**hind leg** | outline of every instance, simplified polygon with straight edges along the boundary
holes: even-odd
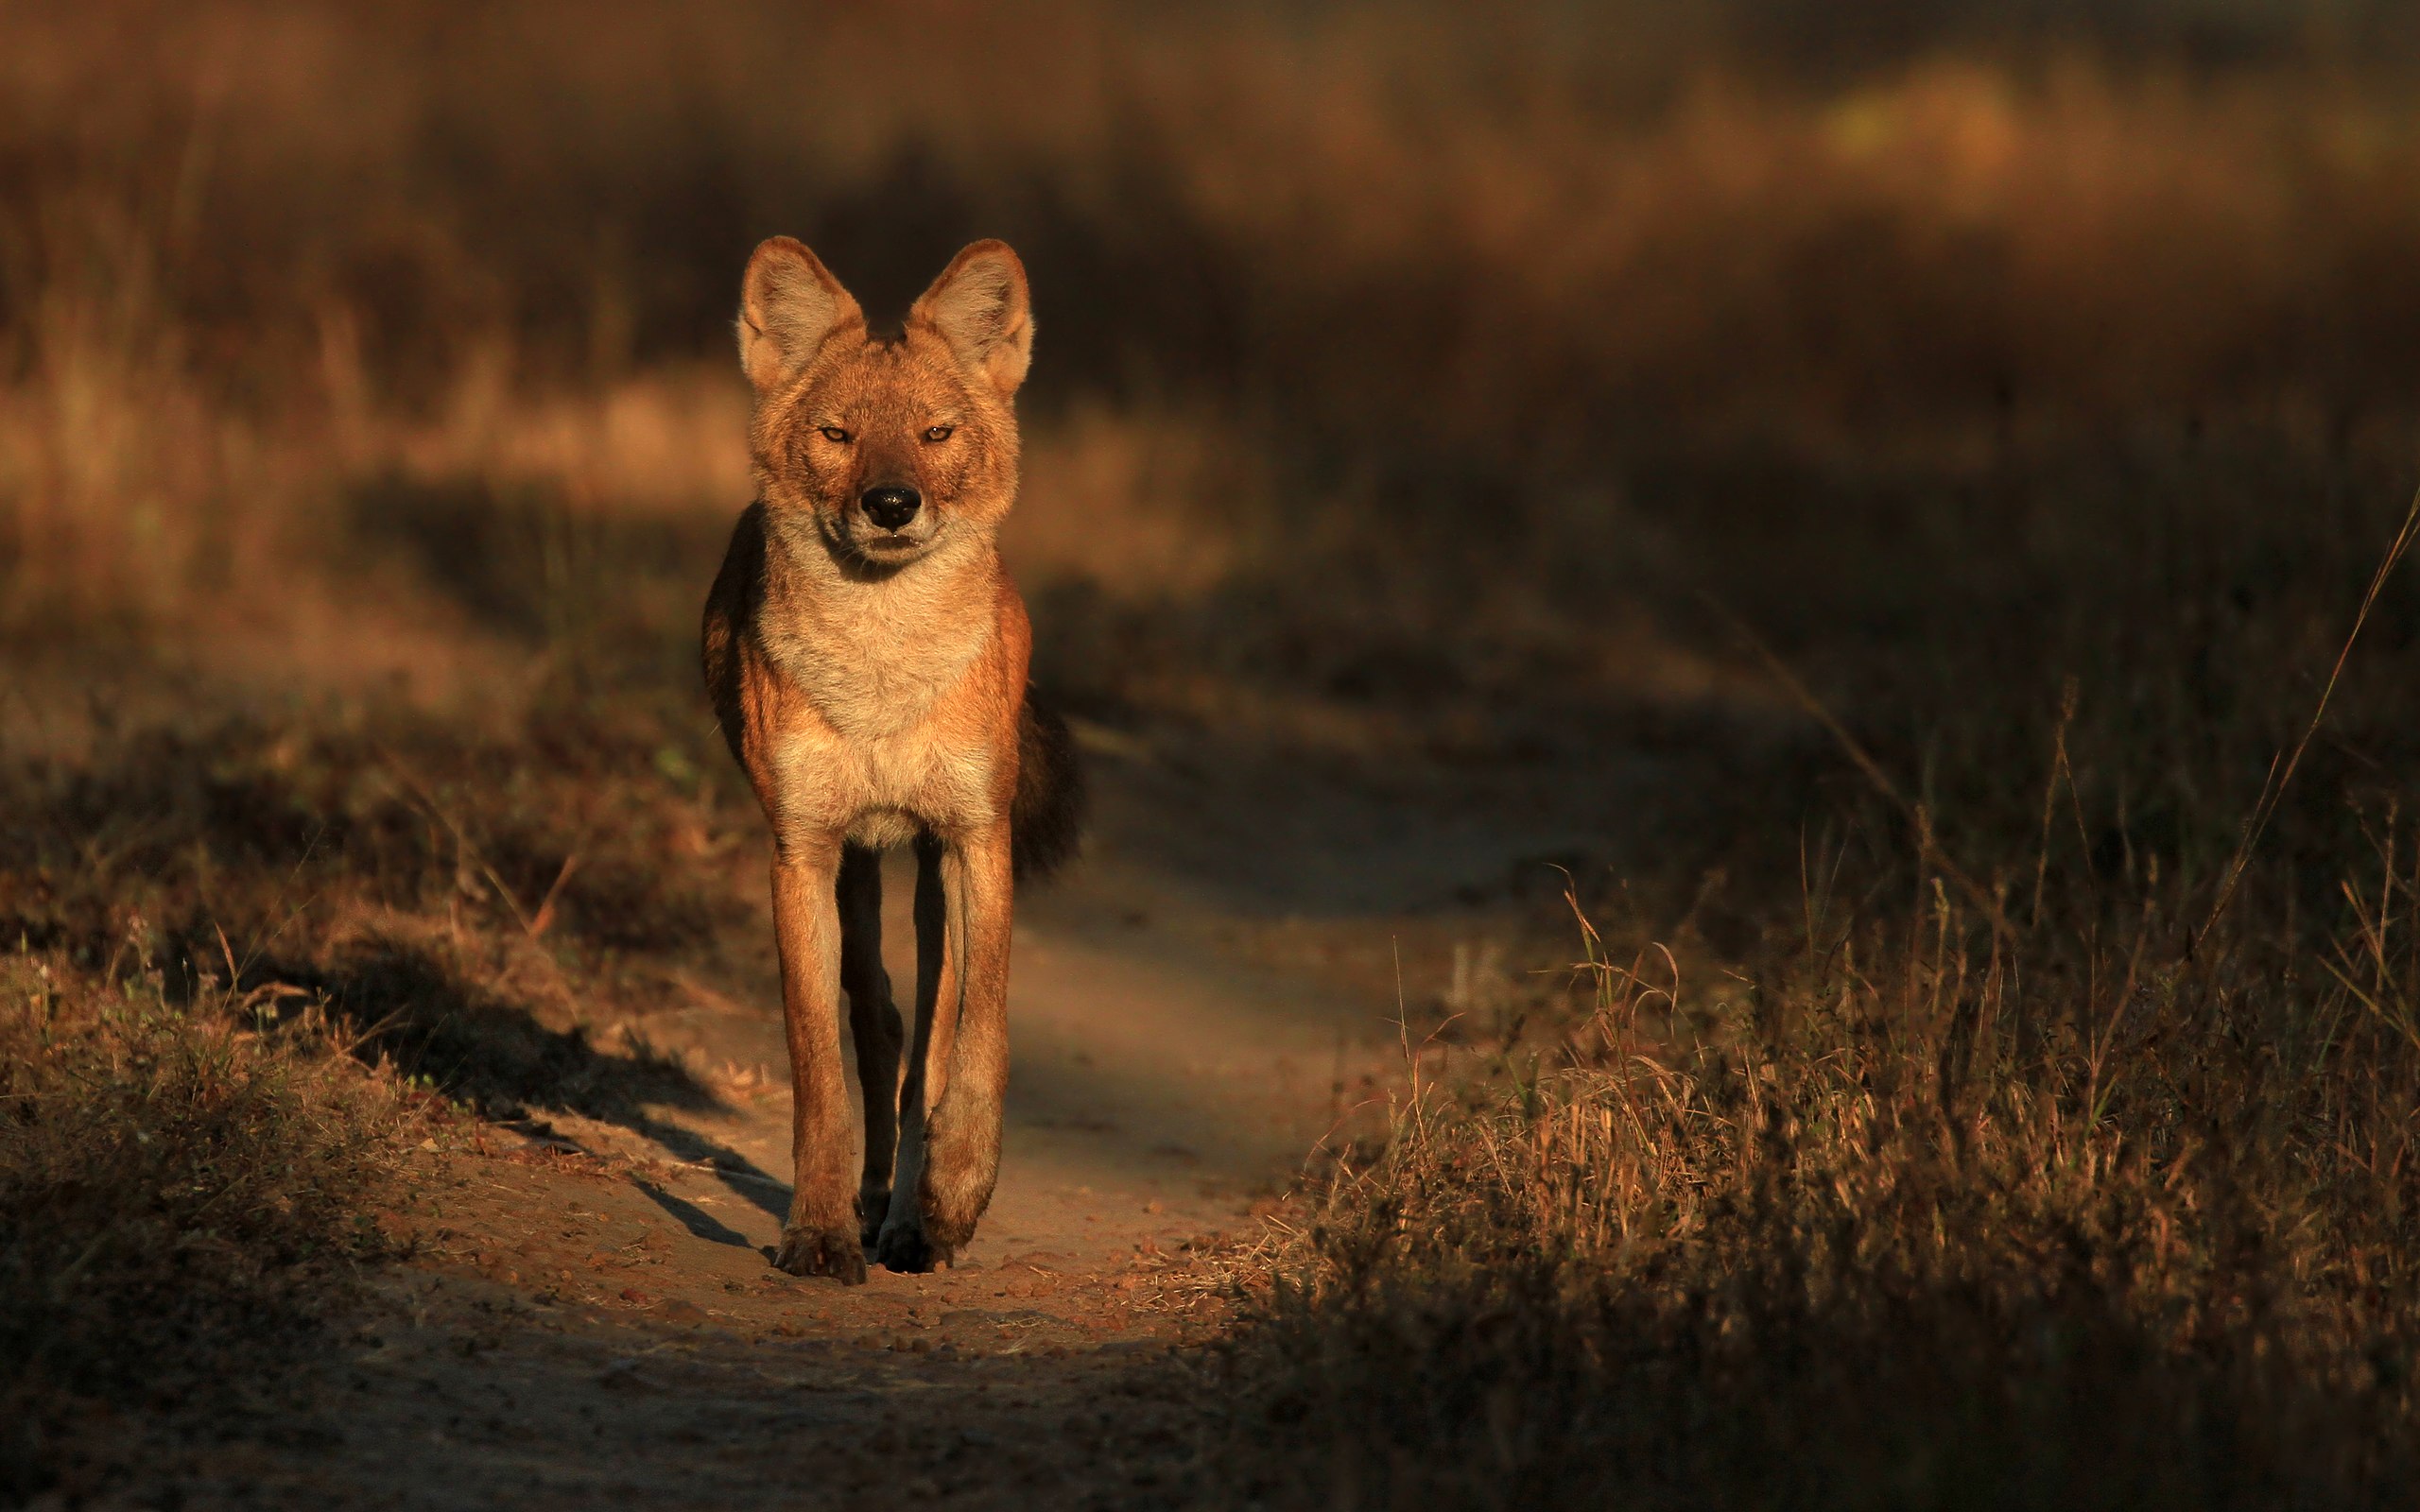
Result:
[[[903,1030],[882,958],[880,851],[851,844],[843,849],[837,886],[841,942],[840,977],[848,1001],[852,1034],[864,1109],[863,1168],[857,1202],[861,1245],[872,1246],[888,1212],[898,1130],[899,1075]]]
[[[930,1271],[936,1258],[925,1236],[916,1196],[926,1156],[930,1105],[945,1079],[946,1045],[950,1025],[937,1025],[941,1005],[955,1002],[955,962],[945,942],[947,905],[941,871],[942,849],[940,840],[925,833],[915,843],[918,873],[913,907],[917,952],[916,1012],[900,1100],[899,1148],[889,1212],[877,1234],[876,1260],[890,1269],[911,1272]],[[942,1042],[936,1053],[937,1027]]]

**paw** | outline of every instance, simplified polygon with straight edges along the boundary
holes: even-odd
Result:
[[[862,1191],[857,1200],[861,1247],[869,1249],[875,1247],[890,1204],[890,1193],[888,1188],[879,1190],[869,1189]]]
[[[790,1228],[784,1230],[779,1247],[772,1257],[773,1265],[789,1274],[802,1277],[834,1277],[846,1285],[863,1285],[869,1277],[860,1244],[855,1233]]]
[[[953,1248],[936,1243],[919,1226],[885,1226],[876,1242],[876,1258],[879,1263],[895,1272],[917,1274],[928,1273],[940,1265],[948,1263],[953,1257]]]

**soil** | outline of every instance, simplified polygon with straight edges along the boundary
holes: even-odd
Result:
[[[1204,770],[1095,731],[1097,814],[1087,857],[1067,879],[1020,899],[1011,994],[1012,1082],[1003,1174],[990,1213],[954,1268],[920,1277],[876,1269],[862,1288],[786,1276],[767,1263],[788,1199],[787,1082],[769,937],[739,989],[698,985],[623,1032],[718,1073],[717,1107],[652,1108],[619,1125],[546,1112],[505,1124],[465,1123],[430,1149],[416,1201],[379,1219],[410,1258],[379,1279],[366,1327],[280,1391],[194,1416],[124,1505],[412,1507],[812,1506],[857,1501],[879,1488],[947,1506],[1164,1506],[1236,1493],[1207,1390],[1224,1303],[1215,1257],[1266,1237],[1269,1212],[1318,1147],[1374,1116],[1405,1063],[1406,972],[1427,1006],[1475,916],[1466,905],[1428,909],[1446,874],[1517,870],[1518,853],[1426,870],[1404,864],[1401,805],[1358,809],[1302,781],[1246,792],[1267,773]],[[890,885],[893,980],[910,981],[902,872]],[[1288,853],[1323,857],[1317,876],[1284,863]]]

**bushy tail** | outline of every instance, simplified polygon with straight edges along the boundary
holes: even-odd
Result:
[[[1086,807],[1085,785],[1073,737],[1063,718],[1052,709],[1037,703],[1029,688],[1019,722],[1020,767],[1011,816],[1013,870],[1018,881],[1045,879],[1073,858],[1080,848]]]

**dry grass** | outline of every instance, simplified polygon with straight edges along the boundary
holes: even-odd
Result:
[[[2331,929],[2289,944],[2273,922],[2221,926],[2186,952],[2205,902],[2162,884],[2109,888],[2135,916],[2109,932],[1991,923],[1933,873],[1824,856],[1798,932],[1696,984],[1668,953],[1605,960],[1589,931],[1591,1007],[1551,1051],[1506,1050],[1491,1074],[1415,1085],[1383,1146],[1348,1161],[1270,1274],[1235,1357],[1248,1444],[1275,1429],[1289,1452],[1239,1452],[1236,1469],[1292,1503],[1497,1505],[1614,1498],[1649,1506],[2351,1506],[2397,1504],[2420,1461],[2411,1366],[2420,1337],[2411,1137],[2419,1106],[2411,828],[2388,814]]]
[[[2294,998],[2156,968],[2109,981],[2105,1001],[2001,995],[2017,972],[2057,970],[2036,953],[1949,954],[1872,939],[1855,955],[1837,939],[1688,1017],[1686,1040],[1640,1055],[1634,987],[1609,972],[1601,1044],[1502,1086],[1409,1109],[1389,1152],[1341,1183],[1243,1347],[1256,1404],[1309,1461],[1273,1477],[1367,1504],[1412,1497],[1456,1506],[1606,1497],[1669,1506],[2223,1506],[2394,1504],[2413,1469],[2409,1134],[2411,1046],[2340,993]]]
[[[701,773],[711,731],[665,727],[630,703],[592,717],[583,704],[556,702],[483,730],[477,720],[328,708],[207,720],[176,704],[166,717],[99,732],[78,752],[21,757],[0,769],[10,810],[23,817],[0,850],[0,932],[92,971],[118,959],[132,939],[180,993],[291,989],[318,998],[359,1037],[362,1056],[432,1080],[461,1100],[500,1110],[528,1100],[625,1117],[641,1102],[705,1096],[687,1071],[606,1057],[587,1046],[584,1026],[612,1023],[618,1004],[678,989],[671,972],[688,966],[710,971],[723,931],[744,915],[728,864],[745,811]]]
[[[0,937],[14,942],[0,975],[0,1403],[9,1425],[5,1491],[95,1494],[121,1475],[159,1426],[274,1413],[280,1384],[327,1353],[332,1329],[355,1314],[357,1273],[393,1254],[374,1216],[414,1201],[439,1174],[406,1152],[467,1110],[511,1120],[557,1108],[637,1125],[651,1106],[711,1107],[720,1094],[703,1072],[621,1031],[628,1013],[723,968],[715,949],[739,904],[724,856],[735,840],[692,752],[631,707],[605,720],[557,705],[532,728],[320,704],[248,716],[208,712],[229,690],[156,696],[176,675],[122,662],[103,674],[76,662],[99,719],[78,738],[0,755]]]
[[[320,1011],[283,1001],[284,992],[174,994],[137,941],[125,941],[103,970],[77,969],[60,953],[18,951],[0,966],[0,1417],[7,1424],[0,1493],[21,1498],[58,1486],[83,1495],[133,1448],[131,1419],[112,1413],[164,1409],[202,1398],[230,1408],[288,1351],[309,1348],[344,1313],[360,1268],[391,1249],[372,1215],[407,1190],[401,1151],[434,1125],[396,1075],[367,1074]]]
[[[1894,713],[1921,735],[1881,759],[1836,722],[1847,769],[1793,783],[1787,759],[1763,771],[1801,803],[1795,868],[1768,853],[1709,911],[1703,887],[1666,946],[1653,942],[1654,888],[1624,893],[1617,950],[1587,921],[1571,1008],[1453,1071],[1420,1057],[1384,1140],[1346,1154],[1286,1246],[1248,1275],[1253,1308],[1233,1359],[1243,1445],[1276,1428],[1285,1454],[1238,1448],[1234,1469],[1285,1503],[1503,1505],[1615,1499],[1649,1506],[2378,1506],[2398,1504],[2420,1460],[2415,1131],[2420,1125],[2420,834],[2411,824],[2408,518],[2372,590],[2343,593],[2336,634],[2392,605],[2379,643],[2301,651],[2298,677],[2263,662],[2259,641],[2338,578],[2310,556],[2259,555],[2272,611],[2214,631],[2217,597],[2180,592],[2031,649],[2083,657],[2061,701],[1972,681],[1987,661],[1941,648],[1962,690],[1868,682],[1859,726],[1888,741]],[[2143,622],[2175,615],[2191,629],[2173,643]],[[2246,542],[2202,539],[2222,559]]]
[[[1796,80],[1758,60],[1792,25],[1743,9],[1725,46],[1632,16],[1558,29],[1541,18],[1476,34],[1442,15],[1343,9],[1288,26],[1256,12],[1177,16],[1070,0],[1053,7],[802,17],[785,7],[729,7],[701,27],[677,7],[387,8],[374,18],[281,6],[130,7],[108,27],[67,11],[13,18],[0,182],[11,233],[0,277],[0,560],[19,624],[50,603],[155,613],[326,553],[360,490],[386,478],[544,497],[574,517],[728,512],[744,484],[725,338],[734,268],[766,232],[802,232],[890,309],[965,236],[1005,232],[1028,250],[1049,330],[1031,406],[1042,438],[1075,456],[1042,481],[1131,474],[1138,429],[1176,421],[1156,487],[1122,490],[1109,524],[1080,497],[1037,504],[1117,540],[1131,513],[1146,558],[1205,539],[1166,516],[1209,513],[1224,578],[1367,550],[1369,522],[1388,521],[1416,562],[1483,517],[1512,581],[1536,572],[1566,606],[1592,587],[1551,583],[1572,528],[1600,520],[1608,488],[1690,437],[1868,457],[1892,441],[1979,450],[2010,432],[2291,423],[2333,435],[2411,410],[2420,121],[2396,79],[2293,54],[2163,68],[2046,38],[2014,61],[1932,52],[1911,35],[1904,60]],[[1932,35],[1973,29],[1946,6]]]
[[[203,1051],[298,1108],[335,1085],[315,1029],[238,1040],[224,1012],[282,983],[380,1059],[493,1112],[536,1101],[622,1118],[645,1101],[712,1095],[687,1067],[597,1051],[589,1024],[720,963],[741,803],[694,696],[695,604],[747,487],[726,333],[735,270],[760,234],[804,234],[879,309],[896,310],[964,238],[1009,235],[1039,281],[1028,497],[1009,545],[1037,609],[1042,665],[1082,713],[1402,780],[1479,775],[1575,813],[1599,771],[1651,762],[1660,785],[1576,888],[1611,940],[1566,1016],[1498,1035],[1487,1075],[1439,1080],[1345,1174],[1240,1348],[1242,1400],[1288,1422],[1283,1485],[1474,1504],[1593,1493],[1670,1504],[2361,1504],[2413,1468],[2411,1130],[2420,1099],[2411,951],[2420,599],[2394,578],[2222,919],[2204,932],[2277,753],[2291,747],[2416,479],[2420,137],[2393,6],[2098,7],[2089,35],[1945,2],[1853,35],[1803,5],[1545,9],[1481,27],[1442,9],[1034,8],[491,7],[20,9],[0,50],[0,627],[9,658],[0,933],[74,981],[73,1034],[6,1063],[42,1087],[89,1064],[104,1112]],[[1872,757],[1866,773],[1773,692],[1730,622],[1748,623]],[[285,1253],[362,1199],[332,1190]],[[349,696],[264,696],[300,669]]]

